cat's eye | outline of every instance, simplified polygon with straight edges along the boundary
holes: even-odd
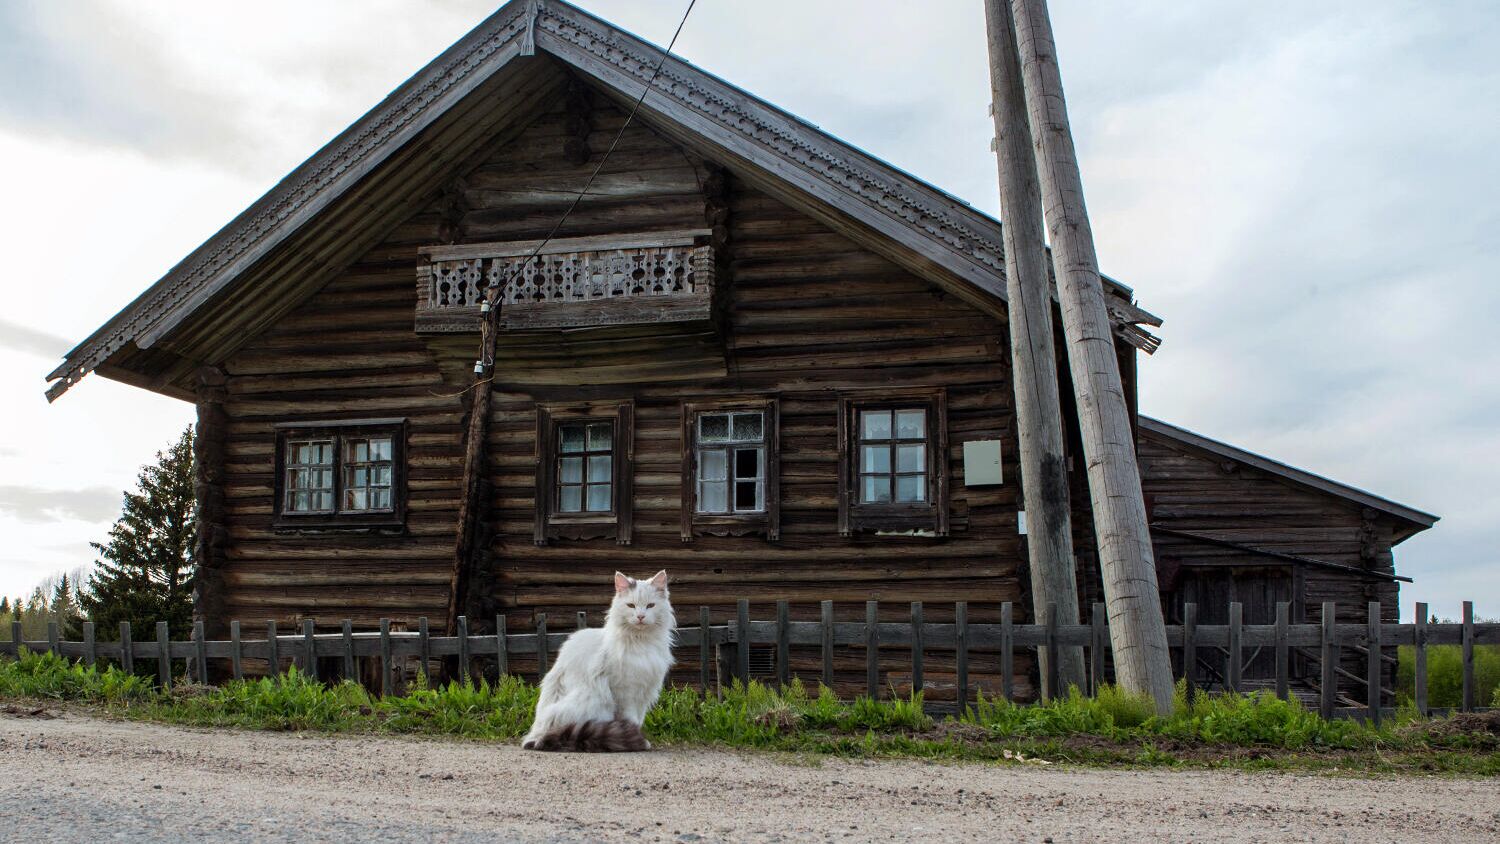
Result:
[[[632,609],[636,608],[634,603],[629,603],[628,602],[627,607]]]
[[[647,608],[647,609],[654,608],[655,604],[653,603],[648,603]]]

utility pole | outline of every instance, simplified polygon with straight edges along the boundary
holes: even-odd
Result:
[[[1160,713],[1171,710],[1173,681],[1157,584],[1153,552],[1140,481],[1134,434],[1122,383],[1067,113],[1046,0],[1012,0],[1011,6],[1030,130],[1038,163],[1047,232],[1050,239],[1072,378],[1077,400],[1117,680],[1123,689],[1152,696]]]
[[[1009,0],[985,0],[992,93],[991,110],[995,127],[1014,390],[1033,603],[1038,624],[1047,605],[1056,605],[1059,624],[1072,625],[1080,621],[1055,347],[1053,340],[1052,307],[1040,192]],[[1061,647],[1056,675],[1060,689],[1049,688],[1052,675],[1046,653],[1041,654],[1044,699],[1065,694],[1070,686],[1085,687],[1085,667],[1082,647]]]

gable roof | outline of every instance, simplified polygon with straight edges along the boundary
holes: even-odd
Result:
[[[1245,464],[1305,487],[1342,498],[1386,514],[1406,523],[1406,529],[1398,531],[1395,541],[1399,542],[1422,530],[1433,527],[1440,517],[1389,500],[1365,491],[1193,432],[1141,414],[1137,419],[1142,430],[1212,454]]]
[[[583,75],[617,100],[633,102],[651,82],[639,117],[676,140],[706,150],[753,184],[829,224],[853,240],[946,287],[978,307],[999,312],[1006,297],[1000,223],[950,195],[683,61],[581,10],[560,0],[511,0],[407,81],[172,269],[80,345],[49,376],[48,400],[54,400],[90,371],[185,397],[184,381],[198,364],[227,355],[235,337],[241,341],[341,260],[351,258],[365,242],[358,233],[375,230],[432,192],[469,152],[529,113],[511,102],[527,100],[527,79],[539,85],[531,58],[543,53]],[[1141,348],[1154,349],[1156,340],[1137,324],[1160,325],[1160,320],[1133,306],[1129,289],[1107,279],[1112,295],[1107,298],[1117,334]],[[389,175],[398,165],[413,172],[400,180]],[[256,296],[229,308],[227,297]],[[360,227],[349,225],[358,208]]]

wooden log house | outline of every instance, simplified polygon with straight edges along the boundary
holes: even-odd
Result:
[[[504,6],[307,161],[68,355],[51,377],[53,399],[91,372],[198,404],[198,613],[214,637],[234,620],[374,629],[383,617],[404,625],[501,618],[514,633],[602,609],[612,571],[673,573],[673,597],[686,616],[709,604],[719,622],[746,596],[766,618],[774,600],[791,600],[793,618],[817,619],[819,601],[833,600],[840,620],[862,620],[869,599],[898,621],[920,600],[930,622],[951,617],[953,601],[967,600],[971,622],[998,621],[1002,601],[1030,617],[999,223],[957,199],[562,1],[516,0]],[[1273,596],[1291,600],[1310,621],[1324,595],[1346,601],[1352,618],[1374,594],[1396,612],[1391,547],[1434,518],[1143,418],[1140,446],[1169,606],[1239,597],[1254,617]],[[1134,396],[1136,353],[1156,346],[1130,290],[1111,281],[1107,288],[1128,395]],[[1082,461],[1070,458],[1083,606],[1100,599]],[[483,319],[496,329],[486,415],[471,427]],[[459,542],[466,452],[482,456],[471,505],[476,542]],[[837,675],[853,690],[864,683],[864,656],[852,653]],[[1064,428],[1077,455],[1077,417],[1065,407]],[[953,667],[929,660],[929,681]]]

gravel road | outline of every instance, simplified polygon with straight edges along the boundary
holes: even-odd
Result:
[[[409,739],[204,730],[112,721],[63,711],[48,717],[0,716],[0,830],[34,841],[473,841],[888,841],[935,837],[952,841],[1234,841],[1467,842],[1500,841],[1500,790],[1494,782],[1425,778],[1366,780],[1271,774],[1089,770],[1024,763],[998,766],[799,759],[690,749],[606,756],[543,755],[504,745]]]

